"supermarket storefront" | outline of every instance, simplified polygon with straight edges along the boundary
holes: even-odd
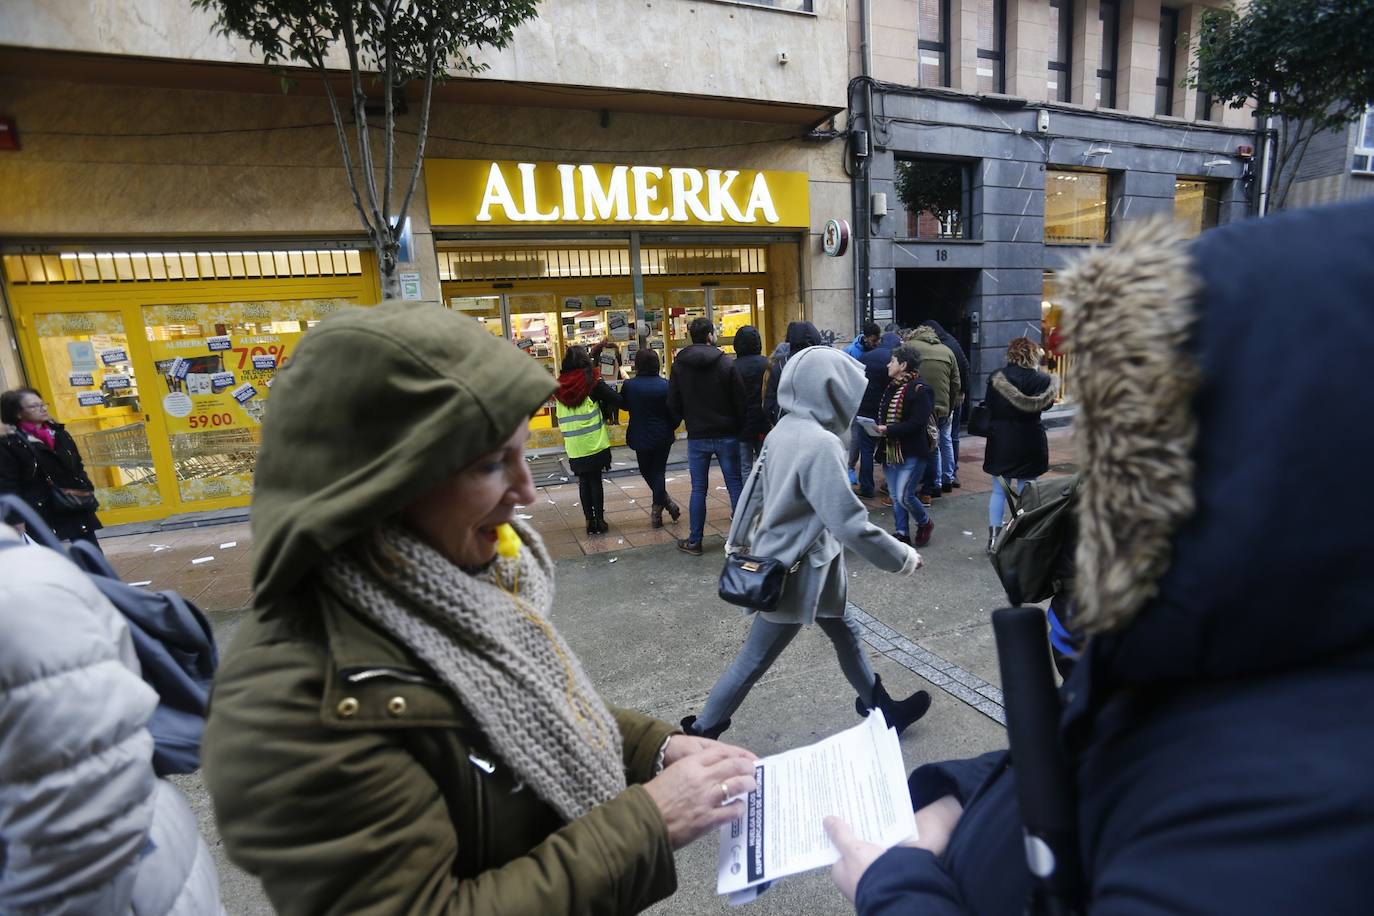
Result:
[[[690,343],[686,329],[694,318],[709,317],[719,329],[719,343],[730,351],[735,330],[748,323],[761,329],[766,347],[782,337],[787,321],[801,317],[799,269],[802,243],[809,222],[807,173],[637,165],[434,159],[426,164],[426,178],[444,302],[482,322],[494,335],[506,337],[555,374],[567,346],[612,341],[616,355],[602,354],[605,377],[628,378],[636,351],[643,346],[659,351],[666,375],[677,352]],[[533,419],[530,449],[542,450],[562,447],[550,404]],[[624,426],[612,426],[612,443],[623,444]]]
[[[106,525],[156,519],[183,512],[211,511],[248,504],[262,421],[276,369],[287,363],[302,334],[331,311],[348,304],[376,302],[378,285],[373,256],[352,246],[275,248],[235,246],[213,250],[134,250],[112,245],[93,249],[58,246],[3,255],[6,286],[29,382],[47,398],[52,415],[72,432],[97,491]]]

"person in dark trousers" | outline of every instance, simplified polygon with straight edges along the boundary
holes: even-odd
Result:
[[[1083,894],[1070,911],[1086,914],[1368,914],[1373,900],[1374,708],[1374,566],[1369,563],[1368,519],[1374,515],[1374,488],[1349,486],[1335,498],[1277,499],[1293,482],[1358,473],[1369,450],[1374,400],[1361,397],[1374,335],[1368,303],[1374,277],[1374,199],[1332,207],[1297,209],[1207,230],[1189,244],[1163,221],[1122,230],[1111,249],[1090,253],[1059,275],[1074,358],[1068,376],[1079,407],[1074,421],[1080,468],[1073,625],[1090,636],[1061,694],[1061,715],[1050,740],[1062,749],[1073,785]],[[1002,754],[918,769],[909,783],[916,808],[948,798],[941,829],[920,824],[918,847],[872,853],[831,822],[843,859],[836,875],[856,890],[859,915],[999,916],[1024,913],[1030,884],[1016,786],[1022,775]],[[1293,303],[1303,302],[1303,346],[1293,346]],[[1313,449],[1305,429],[1321,429],[1321,449]]]
[[[745,416],[740,435],[741,449],[742,475],[746,475],[761,451],[762,441],[771,427],[763,413],[763,390],[768,373],[769,359],[762,355],[762,340],[759,331],[754,326],[746,325],[737,330],[734,339],[735,365],[740,375],[745,394]]]
[[[810,321],[795,321],[788,324],[785,341],[776,348],[770,361],[768,380],[765,387],[764,412],[770,426],[775,426],[785,411],[778,403],[778,386],[784,368],[788,359],[808,347],[823,344],[823,339],[819,331]]]
[[[865,331],[872,331],[871,346],[858,358],[865,371],[867,386],[859,410],[858,416],[879,422],[879,408],[881,399],[889,384],[889,365],[893,352],[902,345],[900,338],[894,333],[882,334],[875,323],[870,322]],[[852,433],[857,439],[859,455],[858,481],[855,490],[863,498],[873,498],[876,494],[874,471],[875,450],[878,440],[866,433],[856,421]]]
[[[983,469],[988,475],[1004,477],[1018,494],[1026,483],[1045,473],[1049,464],[1048,440],[1041,418],[1041,412],[1052,405],[1057,393],[1057,380],[1037,369],[1040,353],[1038,345],[1025,336],[1011,340],[1007,350],[1007,366],[993,373],[988,382],[986,398],[991,420],[987,437]],[[1006,507],[1006,496],[1001,486],[994,483],[989,500],[989,537],[987,549],[990,553],[1002,526]]]
[[[881,438],[878,443],[893,502],[895,538],[918,548],[928,544],[935,524],[917,495],[917,487],[924,473],[924,466],[932,457],[927,428],[934,410],[934,394],[919,374],[920,356],[913,348],[901,346],[891,352],[886,370],[890,381],[881,394],[875,418]],[[916,531],[911,533],[910,522],[915,519]]]
[[[630,414],[625,443],[635,452],[640,473],[652,494],[651,522],[652,528],[663,528],[663,512],[668,511],[673,523],[680,519],[680,508],[666,492],[665,469],[680,420],[668,410],[668,382],[660,374],[660,359],[653,349],[644,346],[636,352],[634,360],[635,376],[622,384],[620,394],[621,405]]]
[[[958,403],[952,406],[950,428],[951,450],[953,459],[951,473],[947,479],[951,489],[961,488],[957,475],[960,445],[960,423],[964,413],[963,406],[970,393],[972,380],[970,365],[966,355],[957,339],[938,322],[932,319],[923,322],[935,331],[940,340],[954,355],[958,368],[961,396]]]
[[[688,436],[688,452],[692,491],[689,507],[690,537],[678,541],[679,550],[698,556],[702,554],[710,464],[713,456],[719,464],[733,511],[743,485],[740,461],[739,436],[745,419],[745,397],[743,383],[732,359],[715,345],[716,335],[712,322],[706,318],[697,318],[688,327],[693,344],[675,355],[669,381],[668,408],[672,413],[685,419]]]
[[[622,407],[618,393],[602,380],[585,347],[575,345],[568,348],[563,360],[555,394],[555,416],[564,441],[570,468],[579,479],[579,496],[589,535],[604,534],[610,530],[604,516],[604,493],[602,473],[611,467],[611,453],[606,414]]]
[[[843,352],[862,363],[864,354],[878,346],[881,335],[881,328],[875,322],[869,321],[864,324],[862,331]],[[862,460],[861,440],[865,435],[858,423],[856,415],[856,420],[850,431],[847,467],[851,487],[860,487],[862,482],[859,470]],[[870,477],[870,484],[867,489],[870,494],[874,491]],[[858,416],[866,416],[861,410]]]
[[[64,541],[83,540],[100,549],[96,531],[102,527],[95,510],[94,485],[87,473],[76,443],[63,425],[53,420],[42,396],[33,388],[20,388],[0,394],[0,493],[16,494],[34,508],[59,538]],[[84,508],[75,504],[81,502],[89,504]]]

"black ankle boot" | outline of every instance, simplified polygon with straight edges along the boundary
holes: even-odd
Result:
[[[920,690],[903,700],[898,701],[891,698],[882,684],[880,676],[875,675],[874,696],[874,706],[881,710],[888,725],[896,729],[899,736],[912,724],[925,715],[931,704],[931,698],[928,692]],[[856,711],[861,717],[866,716],[871,708],[860,697],[855,700]]]
[[[674,523],[679,521],[681,513],[681,507],[670,498],[665,504],[665,508],[669,514]]]
[[[681,727],[686,734],[715,740],[731,726],[731,720],[727,719],[713,728],[702,730],[697,729],[696,724],[697,716],[687,716],[681,720]]]

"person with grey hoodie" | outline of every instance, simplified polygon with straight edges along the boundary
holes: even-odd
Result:
[[[154,742],[147,726],[158,704],[158,695],[143,679],[127,623],[87,576],[58,551],[25,542],[15,529],[0,523],[0,914],[187,916],[222,914],[215,865],[191,809],[177,788],[154,774]]]
[[[860,364],[837,348],[810,346],[789,358],[778,385],[778,402],[785,414],[765,439],[763,454],[746,482],[730,529],[726,550],[777,559],[796,570],[789,573],[778,605],[772,611],[755,611],[749,635],[733,662],[717,681],[700,716],[686,717],[681,724],[688,733],[715,738],[729,727],[734,711],[804,625],[817,624],[833,643],[843,673],[857,694],[855,709],[862,716],[876,706],[899,733],[922,716],[930,706],[930,695],[921,690],[903,700],[893,700],[872,668],[860,642],[857,625],[847,612],[846,548],[885,571],[910,576],[923,565],[919,553],[870,522],[867,509],[847,485],[846,455],[849,429],[866,389],[866,376]]]

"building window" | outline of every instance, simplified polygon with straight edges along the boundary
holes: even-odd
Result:
[[[1173,111],[1175,72],[1175,53],[1178,34],[1178,22],[1179,14],[1176,9],[1160,8],[1158,74],[1156,82],[1156,98],[1155,109],[1156,115],[1171,115]]]
[[[1102,173],[1050,169],[1046,171],[1045,231],[1044,236],[1047,243],[1081,244],[1108,241],[1109,176]]]
[[[1047,89],[1047,99],[1067,102],[1071,101],[1071,82],[1070,71],[1073,25],[1073,11],[1072,0],[1050,0],[1050,32],[1053,54],[1048,64]]]
[[[936,159],[899,159],[896,164],[896,191],[906,213],[906,234],[909,239],[960,239],[970,237],[969,227],[971,176],[969,165],[961,162]]]
[[[1222,187],[1220,183],[1202,180],[1178,178],[1175,183],[1175,197],[1174,218],[1190,237],[1219,224],[1219,219]]]
[[[978,0],[978,28],[977,57],[976,68],[978,93],[1005,93],[1005,42],[1006,0]]]
[[[1119,46],[1119,11],[1118,0],[1100,0],[1099,17],[1102,33],[1102,52],[1101,67],[1097,70],[1098,84],[1096,99],[1100,108],[1116,108],[1116,80]]]
[[[1374,105],[1370,105],[1366,110],[1358,124],[1358,132],[1355,139],[1354,155],[1352,161],[1352,171],[1359,174],[1374,175]]]
[[[950,86],[949,0],[920,0],[918,11],[918,86]]]

